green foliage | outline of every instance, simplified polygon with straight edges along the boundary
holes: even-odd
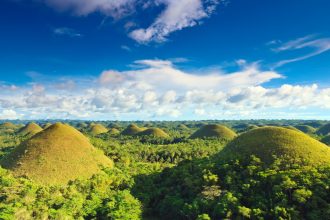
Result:
[[[192,134],[190,138],[194,139],[198,138],[202,139],[207,138],[217,138],[227,140],[232,140],[235,136],[236,138],[236,133],[228,128],[224,126],[220,125],[205,125],[194,133],[195,134]]]

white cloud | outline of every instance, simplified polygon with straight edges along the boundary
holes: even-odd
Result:
[[[16,113],[17,112],[11,109],[5,109],[4,111],[3,109],[1,113],[0,111],[0,120],[12,120],[17,119],[21,117],[21,115],[19,115]]]
[[[213,13],[215,7],[219,2],[219,1],[185,0],[176,1],[170,0],[159,0],[158,2],[165,5],[166,8],[156,19],[148,28],[143,28],[137,29],[131,32],[130,35],[133,39],[140,43],[147,43],[151,41],[161,42],[166,40],[166,37],[173,32],[197,25],[201,20],[209,16]]]
[[[278,52],[282,52],[296,50],[294,51],[303,49],[308,48],[312,49],[312,52],[309,53],[304,55],[299,56],[295,58],[283,60],[275,64],[274,68],[280,67],[287,64],[304,60],[321,54],[326,52],[330,50],[330,38],[318,38],[316,39],[314,35],[309,35],[304,37],[293,40],[282,44],[276,48],[273,48],[273,51]]]
[[[320,88],[316,85],[284,85],[268,89],[263,83],[283,77],[279,73],[272,71],[262,71],[258,65],[239,62],[242,69],[238,71],[229,73],[222,72],[204,71],[193,74],[180,69],[168,60],[143,60],[135,62],[135,66],[131,70],[123,71],[111,70],[102,72],[97,79],[88,79],[72,80],[70,84],[74,82],[74,89],[62,89],[61,82],[45,83],[38,82],[19,87],[14,90],[9,88],[0,94],[0,118],[15,118],[24,116],[24,118],[77,118],[100,119],[139,119],[143,120],[177,118],[175,119],[242,118],[264,118],[293,117],[295,112],[300,112],[301,117],[320,117],[319,113],[323,111],[322,117],[330,117],[326,112],[330,107],[330,88]]]
[[[76,16],[86,16],[93,13],[99,13],[108,17],[111,17],[117,20],[132,15],[136,12],[148,13],[146,10],[150,8],[166,8],[158,14],[152,22],[150,26],[146,28],[138,28],[138,21],[133,20],[126,22],[123,28],[130,32],[128,36],[140,43],[147,43],[151,41],[162,42],[173,32],[197,25],[204,19],[213,14],[217,5],[221,2],[225,2],[222,0],[145,0],[147,1],[139,0],[38,0],[57,10],[62,11],[67,11],[71,12]],[[80,37],[81,35],[72,29],[64,27],[55,29],[54,33],[58,35],[65,35],[73,37]],[[104,19],[101,25],[103,25]]]

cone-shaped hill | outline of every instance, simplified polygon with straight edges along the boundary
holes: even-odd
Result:
[[[0,129],[5,129],[3,130],[9,129],[13,129],[17,128],[16,125],[10,122],[7,122],[0,124]]]
[[[24,135],[31,136],[36,134],[43,130],[38,124],[34,123],[30,123],[18,130],[18,134],[20,135]]]
[[[251,130],[241,135],[228,144],[220,154],[223,157],[229,159],[240,159],[249,158],[252,154],[258,157],[267,164],[271,164],[275,155],[278,158],[283,158],[290,163],[289,161],[297,163],[301,163],[303,161],[311,165],[316,165],[330,162],[330,148],[318,141],[305,134],[304,133],[281,127],[268,127],[264,127]]]
[[[120,133],[120,131],[119,130],[115,128],[111,128],[108,132],[108,134],[112,135],[116,135]]]
[[[136,125],[136,124],[132,124],[130,125],[124,130],[123,130],[121,134],[124,135],[136,135],[141,132],[145,130],[145,128],[141,128]]]
[[[180,130],[189,130],[189,129],[185,124],[181,124],[176,127]]]
[[[296,128],[303,132],[307,134],[312,134],[316,132],[316,129],[308,125],[298,125],[294,127]]]
[[[111,167],[113,166],[113,162],[100,151],[93,147],[85,136],[71,126],[60,123],[56,123],[45,130],[37,134],[30,139],[24,142],[15,149],[1,161],[1,165],[5,168],[12,170],[15,176],[25,176],[39,183],[52,185],[53,184],[65,184],[69,181],[79,178],[88,178],[94,174],[100,172],[100,166]]]
[[[107,133],[108,131],[107,127],[106,129],[102,124],[95,124],[91,126],[89,131],[92,135],[96,135],[104,133]]]
[[[159,128],[151,128],[147,129],[138,133],[139,136],[147,136],[161,138],[169,138],[169,136],[166,132]]]
[[[235,138],[236,137],[236,133],[230,129],[224,126],[220,125],[205,125],[194,133],[192,134],[190,138],[194,139],[199,138],[201,139],[206,138],[218,138],[227,140],[231,140]]]
[[[326,124],[322,126],[317,130],[317,134],[320,135],[326,135],[330,134],[330,123],[328,124]]]

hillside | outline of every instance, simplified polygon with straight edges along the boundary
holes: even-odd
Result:
[[[298,125],[294,127],[296,128],[303,132],[307,134],[314,134],[316,131],[316,129],[308,125]]]
[[[254,155],[258,157],[266,163],[273,163],[273,156],[279,157],[283,157],[296,162],[304,161],[309,164],[314,165],[326,163],[330,163],[330,148],[320,142],[301,132],[298,132],[290,129],[278,127],[261,127],[263,128],[254,129],[245,133],[244,133],[235,139],[225,147],[221,154],[225,157],[232,159],[247,158],[251,155]]]
[[[148,129],[147,129],[138,133],[137,135],[142,136],[147,136],[161,138],[169,138],[169,136],[166,132],[159,128],[150,128]]]
[[[17,133],[20,135],[28,136],[32,136],[43,130],[38,124],[34,123],[30,123],[26,125],[20,129],[19,129]]]
[[[128,127],[121,132],[122,135],[133,136],[131,135],[136,135],[140,132],[144,131],[145,129],[146,128],[141,128],[139,127],[135,124],[130,124]]]
[[[201,138],[199,139],[208,138],[218,138],[228,140],[232,140],[236,135],[236,133],[230,129],[224,126],[220,125],[205,125],[194,133],[192,134],[190,138],[192,139]]]
[[[109,130],[102,125],[100,124],[94,124],[90,126],[89,133],[93,135],[99,135],[97,134],[107,133],[108,131]]]
[[[317,134],[320,135],[328,135],[330,132],[330,123],[328,124],[326,124],[322,126],[317,130]]]
[[[37,182],[44,184],[64,184],[71,180],[78,178],[87,178],[100,171],[100,166],[106,166],[111,167],[113,162],[92,146],[86,137],[74,128],[66,124],[56,123],[45,130],[37,134],[30,139],[24,142],[16,148],[6,157],[1,161],[1,165],[5,168],[12,170],[15,176],[25,176]]]

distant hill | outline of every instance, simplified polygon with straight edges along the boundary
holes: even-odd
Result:
[[[5,122],[1,124],[0,125],[0,129],[15,129],[18,127],[16,125],[10,122]]]
[[[316,130],[315,128],[308,125],[298,125],[294,127],[296,128],[303,132],[307,134],[313,134],[317,131]]]
[[[166,132],[159,128],[150,128],[148,129],[147,129],[138,133],[137,135],[142,136],[146,136],[162,138],[169,138],[169,136]]]
[[[119,130],[115,128],[111,128],[110,130],[109,128],[108,134],[115,135],[120,133],[120,131]]]
[[[255,155],[267,163],[273,163],[273,156],[280,157],[284,157],[288,159],[299,163],[303,161],[314,166],[321,163],[330,163],[330,148],[322,143],[299,131],[299,132],[290,129],[279,127],[262,127],[244,133],[228,144],[221,153],[225,157],[234,159],[243,158],[247,158],[251,155]]]
[[[145,129],[146,128],[141,128],[136,125],[137,124],[132,124],[130,125],[126,128],[126,129],[121,132],[122,135],[133,136],[131,135],[136,135],[140,132],[144,131]]]
[[[46,184],[64,184],[71,180],[79,178],[88,178],[92,175],[101,171],[100,166],[111,167],[113,166],[113,162],[92,146],[86,137],[74,128],[68,125],[60,123],[56,123],[45,130],[37,134],[30,139],[24,142],[15,149],[1,161],[1,165],[5,168],[12,170],[15,176],[25,176],[39,183]]]
[[[107,133],[108,131],[109,130],[102,125],[100,124],[93,124],[90,128],[89,130],[90,134],[95,135],[101,134],[103,133]]]
[[[317,134],[320,135],[326,135],[330,134],[330,123],[328,124],[326,124],[322,126],[317,130]]]
[[[28,136],[32,136],[43,130],[38,124],[31,122],[33,123],[30,123],[26,125],[20,129],[19,129],[17,133],[20,135]]]
[[[201,138],[199,139],[208,138],[218,138],[222,139],[231,140],[236,137],[236,133],[227,127],[220,125],[204,125],[204,126],[191,135],[190,139],[191,138],[192,139]]]

